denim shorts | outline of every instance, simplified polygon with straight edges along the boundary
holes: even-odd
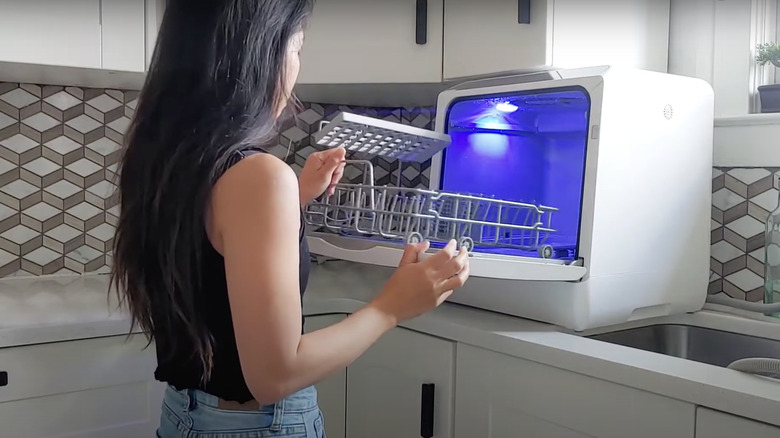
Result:
[[[313,386],[297,392],[274,404],[261,406],[257,411],[218,409],[218,398],[202,391],[190,389],[180,390],[168,385],[165,392],[162,408],[160,427],[157,432],[157,438],[264,438],[268,437],[293,438],[326,438],[322,414],[317,403],[317,392]]]

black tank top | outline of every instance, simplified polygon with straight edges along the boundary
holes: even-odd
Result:
[[[223,399],[243,403],[254,398],[248,388],[240,365],[229,303],[223,257],[214,248],[206,236],[202,249],[202,266],[197,267],[203,272],[202,281],[202,290],[192,292],[198,296],[196,312],[204,319],[214,341],[213,369],[210,378],[205,385],[201,384],[201,361],[192,354],[194,350],[184,327],[176,327],[170,337],[175,337],[177,342],[171,344],[170,339],[156,338],[156,345],[158,365],[154,377],[179,389],[198,389]],[[302,211],[299,238],[299,271],[301,300],[307,286],[310,268],[310,257],[305,234],[305,224]],[[230,162],[228,168],[250,154],[264,152],[258,149],[251,149],[238,152]]]

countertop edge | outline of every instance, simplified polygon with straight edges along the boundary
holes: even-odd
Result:
[[[770,424],[780,427],[780,382],[723,368],[615,345],[557,331],[528,331],[527,327],[545,327],[545,324],[494,314],[446,302],[433,312],[400,324],[401,327],[524,360],[535,362],[677,400]],[[366,303],[355,299],[311,299],[305,309],[305,315],[348,314],[357,310]],[[464,325],[465,319],[481,313],[484,320],[496,323],[493,330]]]
[[[27,327],[13,327],[0,330],[0,349],[11,348],[50,343],[74,341],[95,338],[117,336],[143,333],[138,330],[131,330],[131,325],[129,319],[107,319],[100,321],[70,322],[60,322],[47,325],[39,325]]]

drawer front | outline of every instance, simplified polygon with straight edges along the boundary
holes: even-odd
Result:
[[[0,374],[6,385],[0,385],[0,403],[105,387],[152,381],[156,358],[153,344],[144,350],[148,340],[142,335],[135,335],[129,339],[125,336],[118,336],[0,349]]]
[[[0,436],[18,438],[98,438],[103,437],[122,438],[153,437],[159,424],[160,412],[160,401],[156,394],[156,384],[148,382],[106,387],[0,403]]]

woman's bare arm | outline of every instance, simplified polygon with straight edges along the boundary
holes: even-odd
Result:
[[[260,403],[272,403],[297,390],[317,382],[351,363],[379,338],[398,323],[399,317],[411,317],[437,305],[448,296],[448,291],[461,285],[467,276],[466,257],[454,257],[454,248],[444,251],[437,265],[431,260],[429,271],[420,266],[403,277],[409,280],[395,288],[410,291],[397,298],[378,299],[338,324],[301,336],[301,304],[299,290],[299,244],[300,210],[297,180],[293,171],[285,163],[268,154],[259,154],[243,160],[228,171],[220,180],[213,191],[209,234],[216,247],[224,256],[230,302],[237,344],[244,376],[253,395]],[[432,292],[420,297],[413,295],[427,284]],[[414,251],[407,251],[404,256],[408,263],[417,261]],[[433,266],[442,271],[432,272]],[[409,305],[398,302],[405,299]]]

